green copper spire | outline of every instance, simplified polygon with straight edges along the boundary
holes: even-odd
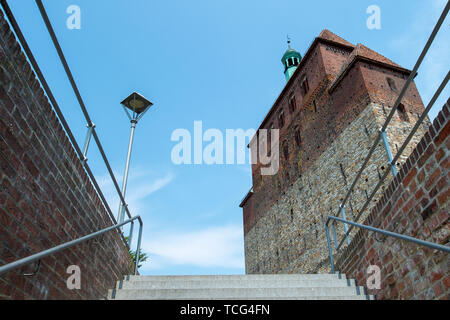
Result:
[[[286,81],[288,81],[296,69],[299,64],[302,57],[301,57],[300,53],[299,53],[290,47],[290,40],[289,36],[287,41],[288,45],[288,49],[284,54],[281,60],[285,68],[284,71]]]

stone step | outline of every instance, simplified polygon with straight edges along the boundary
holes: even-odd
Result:
[[[214,298],[214,299],[208,298],[211,300],[225,300],[229,301],[248,300],[256,300],[254,301],[263,300],[375,300],[374,296],[370,295],[351,295],[347,296],[319,296],[297,297],[273,297],[269,296],[265,297],[245,297],[241,298],[231,297],[225,297],[218,299]],[[139,298],[124,298],[116,297],[115,300],[159,300],[159,299]],[[188,298],[180,298],[178,299],[172,298],[166,300],[208,300],[208,299],[204,298],[198,299]],[[109,296],[108,300],[111,300],[110,295]],[[160,300],[164,300],[164,299],[160,299]]]
[[[363,287],[328,287],[292,288],[277,288],[214,288],[198,289],[194,288],[184,289],[126,289],[114,290],[114,297],[109,297],[119,300],[143,300],[147,299],[164,300],[233,300],[239,299],[252,300],[268,299],[273,300],[282,299],[317,299],[317,297],[334,297],[339,298],[352,296],[356,299],[367,299]]]
[[[206,279],[217,280],[255,280],[259,279],[266,280],[274,280],[278,279],[283,280],[295,280],[293,279],[302,280],[325,280],[342,279],[346,279],[346,275],[332,274],[253,274],[249,275],[241,274],[235,275],[174,275],[152,276],[147,276],[131,275],[126,277],[126,280],[133,281],[150,281],[157,280],[161,281],[194,280],[202,280]]]
[[[332,300],[359,300],[374,299],[374,297],[365,295],[364,287],[357,287],[354,280],[346,279],[345,275],[331,274],[276,274],[272,275],[213,275],[159,276],[126,276],[124,281],[118,281],[115,290],[110,290],[108,298],[120,300],[243,300],[315,300],[321,299]]]
[[[351,279],[311,280],[285,279],[244,279],[213,279],[207,278],[205,279],[189,280],[179,279],[175,281],[159,280],[160,279],[150,280],[145,280],[135,281],[137,280],[118,282],[116,289],[182,289],[231,288],[289,288],[296,287],[300,288],[323,287],[339,287],[356,286],[355,280]]]

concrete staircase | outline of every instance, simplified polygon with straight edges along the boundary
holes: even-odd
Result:
[[[278,275],[217,275],[195,276],[126,276],[125,280],[118,281],[115,289],[109,290],[108,299],[125,300],[374,300],[373,296],[366,295],[364,287],[357,286],[354,280],[346,279],[345,275],[333,274],[280,274]]]

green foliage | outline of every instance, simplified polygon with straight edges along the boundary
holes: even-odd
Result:
[[[147,253],[143,252],[142,249],[142,248],[140,248],[139,259],[138,269],[139,268],[143,265],[140,263],[147,261],[148,258]],[[131,258],[133,262],[135,262],[136,256],[136,251],[134,250],[129,249],[129,253]],[[128,242],[129,237],[125,237],[125,238],[127,241]]]

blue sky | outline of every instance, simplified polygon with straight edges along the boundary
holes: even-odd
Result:
[[[285,84],[280,59],[286,49],[286,34],[291,37],[293,47],[303,55],[314,38],[325,28],[353,43],[362,43],[407,68],[412,68],[445,4],[446,0],[296,1],[235,1],[65,0],[45,0],[45,5],[80,90],[120,184],[124,167],[129,135],[129,123],[119,103],[134,90],[156,103],[137,126],[127,197],[132,214],[141,214],[145,222],[143,248],[149,255],[149,260],[140,271],[145,274],[197,274],[244,273],[244,258],[242,212],[238,205],[251,186],[250,165],[174,165],[171,160],[171,150],[176,143],[169,140],[173,131],[181,127],[192,131],[194,120],[202,120],[204,129],[215,128],[220,130],[257,128]],[[10,0],[10,5],[35,56],[80,145],[84,142],[85,122],[34,1]],[[415,81],[426,105],[448,70],[450,63],[449,19],[447,19]],[[96,148],[92,145],[87,158],[116,214],[118,206],[118,200]],[[368,30],[366,8],[373,3],[381,8],[381,30]],[[68,5],[78,5],[81,10],[81,30],[69,30],[66,26]],[[431,112],[432,119],[449,96],[447,88]]]

